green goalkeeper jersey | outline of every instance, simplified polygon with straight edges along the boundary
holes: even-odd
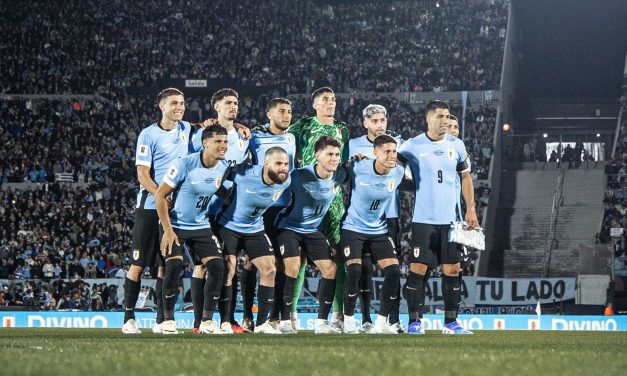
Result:
[[[347,162],[349,155],[349,151],[347,145],[349,138],[349,132],[345,123],[338,121],[334,121],[332,125],[326,125],[322,123],[315,117],[308,117],[299,119],[291,125],[288,131],[294,135],[296,140],[296,148],[297,152],[300,156],[300,167],[312,165],[316,163],[314,148],[315,142],[322,136],[329,136],[338,140],[342,144],[341,153],[341,163]]]

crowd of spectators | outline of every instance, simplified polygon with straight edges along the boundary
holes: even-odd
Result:
[[[51,280],[44,280],[40,279],[27,281],[14,280],[9,284],[2,285],[0,291],[0,306],[15,306],[30,310],[74,310],[95,311],[114,310],[119,308],[117,293],[118,287],[114,284],[109,286],[105,283],[94,283],[90,286],[84,281],[80,279],[69,281],[59,279]]]
[[[509,0],[479,0],[359,1],[283,0],[270,2],[247,0],[235,2],[220,0],[208,2],[151,0],[139,2],[120,1],[102,2],[94,0],[55,2],[32,0],[26,8],[18,2],[5,4],[0,20],[5,27],[4,37],[0,43],[0,63],[1,91],[11,93],[76,93],[90,94],[113,85],[132,87],[158,86],[160,79],[197,78],[219,81],[233,87],[274,87],[285,93],[301,93],[329,83],[339,92],[407,92],[499,89],[499,85],[509,5]]]
[[[625,229],[627,229],[627,90],[621,98],[622,121],[619,138],[614,156],[605,166],[605,172],[607,175],[607,188],[604,200],[605,210],[603,223],[598,236],[599,243],[608,243],[611,241],[610,232],[610,228],[623,228],[623,236],[618,239],[614,252],[617,257],[627,257],[627,241],[625,233]]]

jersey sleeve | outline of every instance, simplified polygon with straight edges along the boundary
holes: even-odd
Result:
[[[405,165],[412,159],[411,147],[411,143],[409,142],[403,142],[398,149],[398,152],[397,157],[400,164]]]
[[[455,144],[456,146],[458,157],[457,172],[471,172],[471,162],[468,154],[466,150],[465,146],[461,140],[457,140]]]
[[[180,159],[169,167],[165,175],[164,176],[163,180],[169,187],[175,188],[186,178],[187,174],[187,169],[182,159]]]
[[[348,129],[344,123],[341,123],[342,131],[342,141],[343,147],[341,159],[342,162],[348,161],[350,157],[349,148],[349,133]]]
[[[145,128],[140,134],[137,141],[136,152],[136,165],[151,167],[152,165],[153,149],[152,151],[153,144],[152,137],[149,135],[148,128]]]

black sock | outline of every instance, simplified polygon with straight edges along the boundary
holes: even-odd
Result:
[[[273,304],[269,318],[271,320],[278,320],[282,312],[283,302],[283,290],[286,276],[283,271],[277,270],[275,278],[275,283],[274,300]],[[282,319],[287,319],[290,315],[286,316],[283,315]]]
[[[352,316],[354,315],[356,302],[360,291],[359,286],[359,281],[361,277],[362,268],[361,264],[351,264],[346,267],[346,275],[344,285],[344,307],[343,311],[345,315]],[[319,297],[319,299],[322,304],[322,300]]]
[[[241,293],[243,301],[243,308],[244,312],[243,317],[253,320],[253,314],[252,309],[254,304],[255,290],[257,283],[257,270],[254,266],[249,270],[243,269],[241,273]]]
[[[194,312],[194,328],[199,328],[201,322],[203,311],[204,300],[204,296],[205,278],[200,278],[192,277],[190,283],[190,288],[191,298],[193,306]]]
[[[362,314],[362,324],[367,322],[372,323],[371,314],[371,308],[372,292],[374,288],[374,285],[372,277],[373,271],[373,266],[372,261],[370,257],[367,257],[362,260],[362,272],[359,283],[360,291],[359,298],[360,302],[360,306]]]
[[[457,315],[461,298],[461,290],[458,276],[448,276],[444,275],[442,278],[442,288],[444,301],[445,319],[445,325],[457,320]]]
[[[273,303],[274,299],[274,286],[269,286],[259,285],[258,292],[258,312],[256,322],[256,326],[263,325],[268,319],[268,315]]]
[[[163,289],[163,279],[158,277],[157,276],[157,280],[155,290],[155,302],[157,313],[156,318],[156,322],[157,324],[161,324],[164,320],[163,303],[162,296],[163,292],[162,287]]]
[[[410,271],[405,286],[405,291],[410,322],[420,320],[422,307],[424,303],[424,276]]]
[[[221,292],[222,283],[224,279],[225,266],[223,260],[219,258],[215,258],[208,261],[205,265],[207,269],[207,280],[204,287],[204,301],[202,313],[202,320],[204,321],[213,319],[214,312],[217,310],[218,302]]]
[[[233,288],[230,284],[229,286],[222,286],[221,293],[218,306],[219,306],[220,316],[221,323],[229,322],[228,317],[229,319],[231,307],[231,301],[233,297]]]
[[[178,283],[178,279],[183,269],[183,261],[179,259],[174,258],[166,261],[166,268],[163,290],[163,300],[164,320],[174,320],[174,309],[179,294]]]
[[[125,310],[124,319],[124,323],[131,319],[135,319],[134,312],[141,286],[141,281],[136,282],[126,277],[124,287],[124,304]]]
[[[235,274],[232,281],[232,298],[230,302],[229,315],[227,316],[228,320],[231,324],[237,324],[237,322],[234,315],[236,310],[237,297],[238,285],[238,276],[236,272]]]
[[[286,275],[283,287],[283,298],[282,315],[282,319],[285,320],[290,317],[292,306],[293,298],[294,286],[296,279]]]
[[[318,315],[318,319],[322,319],[327,320],[334,299],[336,286],[336,279],[327,279],[323,277],[320,280],[317,294],[320,303]],[[354,310],[354,304],[353,307]]]
[[[400,278],[400,269],[398,265],[389,265],[383,270],[384,278],[383,284],[380,295],[380,304],[379,315],[387,317],[390,311],[393,301],[399,299],[399,296],[397,295]]]
[[[398,299],[392,300],[389,315],[389,322],[390,324],[394,324],[400,321],[400,317],[399,313],[400,309],[401,293],[401,287],[399,282],[397,292]]]

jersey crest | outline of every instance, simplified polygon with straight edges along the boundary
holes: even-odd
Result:
[[[395,179],[393,179],[389,181],[387,187],[388,192],[392,192],[395,188],[396,184]]]
[[[216,188],[220,188],[221,184],[222,186],[222,182],[223,178],[221,177],[219,177],[215,179],[215,186]]]
[[[276,192],[275,191],[272,197],[273,202],[274,201],[278,200],[278,199],[282,194],[281,190]]]

